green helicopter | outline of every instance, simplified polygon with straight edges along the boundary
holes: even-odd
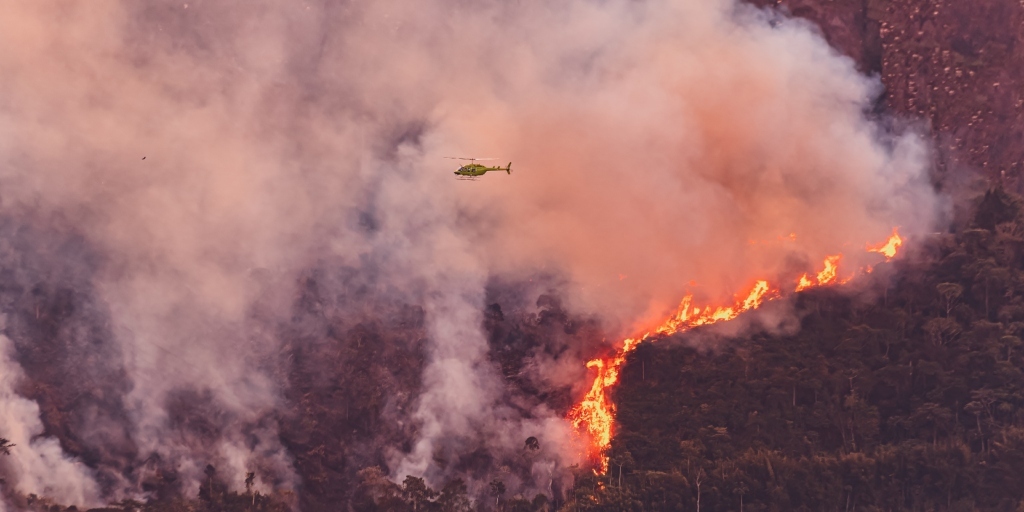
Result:
[[[463,165],[454,173],[458,179],[474,180],[478,177],[492,171],[505,171],[511,175],[511,161],[506,167],[494,166],[488,166],[476,163],[476,161],[495,160],[492,158],[474,158],[452,157],[446,157],[444,158],[469,161],[469,163]]]

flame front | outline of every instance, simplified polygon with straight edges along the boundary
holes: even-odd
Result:
[[[820,272],[816,274],[815,280],[812,281],[808,274],[801,276],[794,290],[798,292],[811,287],[828,285],[836,282],[839,262],[842,258],[842,254],[827,256],[824,262],[824,269]]]
[[[568,417],[578,435],[585,435],[589,440],[587,456],[597,464],[597,470],[601,475],[607,472],[608,460],[605,454],[613,435],[614,419],[614,404],[610,401],[609,390],[618,382],[620,370],[630,352],[634,350],[641,341],[651,338],[652,332],[658,335],[668,335],[683,332],[696,327],[733,319],[742,313],[760,307],[764,302],[781,296],[781,289],[773,286],[766,280],[757,280],[748,292],[737,296],[731,305],[698,307],[693,304],[693,295],[689,294],[684,297],[674,313],[659,326],[640,336],[625,339],[613,357],[592,359],[586,366],[597,371],[591,388],[580,402],[569,411]],[[842,254],[827,256],[824,261],[824,269],[811,278],[809,274],[802,275],[792,289],[797,292],[808,288],[848,282],[852,277],[842,280],[837,279]],[[893,233],[885,243],[867,247],[868,251],[882,254],[887,262],[895,256],[903,241],[894,227]],[[860,271],[870,272],[870,266]]]

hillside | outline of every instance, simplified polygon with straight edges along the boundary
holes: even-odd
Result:
[[[610,472],[600,478],[584,467],[577,472],[565,504],[553,503],[561,510],[964,510],[1019,510],[1024,501],[1024,297],[1024,200],[997,187],[976,200],[970,227],[956,234],[938,234],[917,244],[903,259],[881,267],[856,285],[801,292],[794,302],[801,328],[788,334],[759,331],[737,338],[721,337],[712,327],[642,343],[630,356],[615,392],[618,427],[610,453]],[[416,499],[409,492],[424,484],[408,479],[403,488],[364,473],[364,490],[379,499],[363,502],[362,510],[410,510],[418,498],[430,510],[453,510],[428,489]],[[500,510],[548,510],[552,505],[546,495],[505,498],[495,488]]]
[[[972,229],[923,241],[916,251],[865,288],[827,289],[804,292],[795,302],[802,326],[795,335],[756,333],[749,337],[725,340],[712,348],[695,348],[690,342],[700,332],[643,344],[630,358],[616,395],[620,429],[613,443],[609,478],[584,477],[577,499],[596,505],[584,509],[693,510],[700,498],[702,510],[707,510],[771,510],[1017,510],[1024,505],[1024,359],[1021,338],[1024,327],[1024,222],[1021,199],[997,189],[982,198]]]

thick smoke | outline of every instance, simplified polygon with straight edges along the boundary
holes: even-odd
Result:
[[[56,439],[44,436],[39,407],[37,403],[18,395],[17,389],[23,376],[20,366],[12,359],[13,345],[6,336],[0,335],[0,416],[4,421],[4,436],[15,445],[11,450],[11,459],[7,469],[15,491],[24,495],[32,494],[49,497],[64,503],[99,504],[99,490],[92,477],[92,471],[80,462],[66,457]],[[4,510],[4,505],[0,501],[0,510]]]
[[[286,342],[265,326],[288,320],[298,275],[325,260],[378,271],[378,292],[424,308],[429,341],[421,395],[414,410],[415,440],[389,451],[392,476],[420,475],[437,484],[452,471],[436,462],[471,447],[500,456],[518,451],[528,436],[544,436],[546,455],[537,468],[567,467],[577,456],[566,423],[547,406],[511,407],[482,329],[486,285],[494,276],[524,280],[539,272],[565,276],[570,309],[599,315],[609,333],[623,333],[662,314],[690,288],[713,300],[730,296],[760,277],[774,278],[813,269],[825,255],[886,239],[895,225],[909,236],[929,229],[935,203],[926,179],[926,150],[916,135],[884,133],[867,115],[880,88],[824,42],[812,26],[727,0],[402,2],[92,1],[84,4],[42,0],[5,4],[0,14],[0,193],[3,215],[17,219],[62,218],[103,258],[89,277],[110,316],[110,333],[124,360],[94,363],[120,365],[132,386],[123,398],[129,435],[142,464],[159,460],[176,468],[184,491],[192,494],[211,460],[240,488],[245,472],[259,469],[258,489],[290,488],[300,484],[274,418],[282,399],[279,353]],[[451,179],[457,163],[442,156],[494,157],[514,163],[512,176],[489,174],[472,184]],[[80,504],[94,499],[97,485],[82,466],[62,461],[69,469],[54,497]],[[174,403],[209,411],[201,437],[172,411]],[[30,415],[6,418],[0,434],[36,429]],[[137,481],[105,485],[107,498],[138,494]],[[39,488],[23,470],[15,489]],[[565,369],[561,362],[539,362],[537,367]]]

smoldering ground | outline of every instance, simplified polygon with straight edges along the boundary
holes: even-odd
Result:
[[[149,492],[195,493],[207,463],[233,489],[249,470],[257,474],[256,488],[300,490],[305,500],[325,499],[333,475],[351,474],[359,464],[385,464],[393,478],[424,475],[433,485],[473,468],[471,480],[517,475],[509,485],[556,488],[560,469],[579,461],[558,402],[585,387],[583,359],[608,341],[661,315],[679,299],[691,281],[710,300],[730,296],[754,279],[790,271],[793,261],[812,263],[845,247],[883,240],[894,226],[909,234],[929,230],[935,202],[927,182],[927,150],[913,133],[886,133],[865,115],[880,90],[828,47],[812,26],[730,1],[123,2],[5,4],[0,14],[0,191],[3,217],[25,241],[11,246],[6,314],[29,321],[34,289],[50,302],[65,293],[74,312],[46,319],[75,343],[54,347],[93,355],[69,362],[62,380],[26,362],[35,345],[48,338],[7,326],[14,352],[4,372],[16,375],[20,364],[32,384],[89,398],[66,402],[21,389],[20,396],[40,403],[45,439],[60,439],[74,487],[47,487],[44,471],[7,464],[7,486],[19,493],[49,493],[62,502],[88,504]],[[557,346],[520,351],[529,363],[504,374],[485,330],[489,283],[527,283],[535,275],[560,275],[558,314],[600,320],[600,329],[573,331],[563,341],[539,341]],[[513,162],[513,175],[488,175],[472,184],[451,180],[452,163],[441,156],[495,156]],[[350,406],[357,395],[377,399],[362,412],[373,417],[355,428],[353,435],[322,438],[331,419],[361,422]],[[521,318],[551,318],[553,307],[535,306],[546,287],[527,288]],[[528,436],[544,439],[542,458],[513,464]],[[355,393],[363,378],[395,391],[379,395]],[[44,250],[52,236],[74,239],[59,250]],[[9,414],[0,434],[28,426]],[[295,429],[295,419],[317,417],[322,423]],[[530,391],[509,391],[509,377]],[[36,273],[17,273],[29,258]],[[324,455],[341,442],[343,455]]]

